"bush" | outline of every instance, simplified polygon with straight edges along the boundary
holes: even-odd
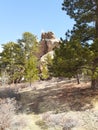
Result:
[[[37,121],[36,122],[36,126],[37,124],[40,128],[41,126],[41,129],[45,130],[45,129],[49,128],[48,127],[44,121],[43,120],[39,120]]]
[[[16,103],[17,102],[13,99],[6,98],[8,99],[4,99],[0,101],[0,130],[3,130],[10,129],[13,122],[13,119],[15,114],[16,106],[15,108]]]

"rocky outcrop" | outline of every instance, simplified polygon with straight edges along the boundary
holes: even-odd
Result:
[[[40,58],[40,66],[39,67],[41,72],[43,72],[43,68],[44,69],[48,72],[47,64],[50,62],[51,62],[51,61],[54,57],[54,51],[53,50],[49,52],[44,55]]]
[[[47,53],[51,51],[56,47],[58,46],[59,42],[59,40],[55,37],[54,33],[50,32],[46,32],[48,33],[42,33],[41,36],[40,45],[39,49],[40,47],[39,51],[40,49],[39,56],[40,57],[41,57]]]
[[[54,51],[53,50],[49,52],[41,57],[40,61],[47,64],[47,58],[49,55],[52,60],[54,56]]]
[[[46,33],[42,33],[41,35],[41,39],[55,39],[55,36],[53,32],[48,32]]]
[[[45,79],[49,78],[49,76],[47,64],[50,63],[54,56],[54,48],[59,46],[59,40],[55,37],[54,33],[50,32],[46,32],[48,33],[42,33],[41,35],[41,39],[39,45],[39,52],[38,57],[40,62],[39,63],[40,77],[41,79]]]

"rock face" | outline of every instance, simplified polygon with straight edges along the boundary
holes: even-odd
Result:
[[[44,63],[48,62],[46,61],[48,56],[52,57],[50,58],[53,59],[54,55],[54,51],[53,50],[49,52],[41,57],[40,61]]]
[[[51,58],[51,60],[54,58],[54,51],[53,50],[43,55],[40,59],[40,66],[39,67],[41,72],[43,71],[43,67],[48,73],[47,63],[49,62],[49,60]],[[49,59],[47,58],[50,57],[50,58]],[[47,62],[47,61],[48,61],[48,62]]]
[[[41,35],[41,39],[55,39],[54,33],[52,32],[48,32],[46,33],[42,33]]]
[[[50,60],[50,62],[52,58],[53,60],[54,54],[54,48],[59,46],[59,42],[61,42],[55,37],[54,33],[50,32],[46,32],[48,33],[42,33],[41,35],[41,39],[39,45],[39,52],[38,56],[40,63],[39,64],[40,76],[43,80],[43,77],[45,80],[47,76],[48,79],[49,75],[48,75],[47,60],[51,59]],[[48,58],[50,59],[47,59]]]
[[[46,32],[48,33],[42,33],[41,36],[40,47],[39,51],[40,50],[39,54],[40,52],[39,57],[41,57],[47,53],[51,51],[56,47],[58,46],[59,42],[59,40],[55,37],[54,33],[50,32]]]

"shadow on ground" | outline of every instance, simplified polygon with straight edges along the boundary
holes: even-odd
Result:
[[[22,112],[26,112],[30,113],[33,112],[37,114],[49,111],[54,111],[56,113],[60,112],[73,111],[83,111],[87,109],[91,109],[93,107],[92,100],[98,96],[98,90],[91,90],[88,86],[84,87],[86,86],[79,87],[75,87],[75,84],[74,84],[70,83],[72,84],[68,84],[61,86],[62,85],[58,85],[51,87],[35,90],[22,92],[20,93],[20,97],[19,101],[21,105],[21,110]]]
[[[16,92],[14,88],[13,88],[7,87],[9,88],[4,88],[0,89],[0,99],[11,98],[15,98],[17,101],[20,100],[20,94]]]

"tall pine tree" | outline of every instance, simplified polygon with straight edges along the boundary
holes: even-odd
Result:
[[[90,61],[91,61],[90,64],[92,67],[92,88],[94,88],[98,87],[98,48],[97,50],[98,46],[98,41],[97,43],[98,39],[98,0],[64,0],[63,4],[61,5],[63,6],[62,9],[66,11],[67,15],[68,15],[75,20],[76,23],[75,24],[73,28],[73,29],[70,34],[70,38],[74,40],[75,39],[76,39],[80,40],[81,44],[85,45],[86,44],[90,45],[89,46],[90,51],[92,54]]]
[[[18,40],[19,44],[21,47],[24,53],[25,65],[25,74],[24,74],[26,81],[29,81],[31,87],[32,80],[33,81],[37,79],[38,79],[38,60],[36,54],[38,50],[38,44],[36,36],[29,32],[24,32],[26,33],[23,33],[22,37],[23,38]]]

